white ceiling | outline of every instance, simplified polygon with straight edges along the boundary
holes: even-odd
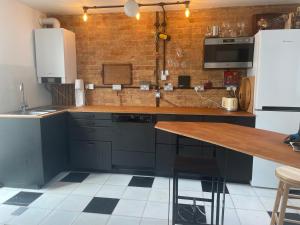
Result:
[[[125,0],[18,0],[24,3],[31,7],[39,10],[45,13],[54,14],[82,14],[82,6],[107,5],[123,5]],[[299,3],[300,5],[300,0],[191,0],[191,9],[210,8],[219,7],[242,6],[260,5],[277,4],[288,4]],[[173,2],[178,0],[137,0],[137,2],[142,3],[165,2]],[[124,11],[120,8],[118,9],[105,9],[97,10],[97,12],[109,12]],[[179,9],[184,6],[170,6],[166,9]],[[156,8],[144,7],[140,10],[144,11],[149,10],[153,10]],[[89,13],[93,13],[90,10]]]

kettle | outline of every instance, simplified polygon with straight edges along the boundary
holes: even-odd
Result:
[[[228,111],[237,111],[238,109],[238,99],[235,97],[222,97],[222,108],[226,109]]]

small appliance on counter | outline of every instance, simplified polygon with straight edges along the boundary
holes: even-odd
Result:
[[[222,107],[228,111],[237,111],[238,109],[238,99],[235,97],[222,97]]]
[[[82,79],[76,79],[75,82],[75,103],[76,107],[80,107],[85,105],[85,96],[84,83]]]

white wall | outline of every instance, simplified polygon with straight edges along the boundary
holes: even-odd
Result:
[[[43,17],[44,15],[16,0],[0,0],[1,5],[0,10],[0,113],[12,111],[19,109],[21,99],[21,95],[19,91],[19,83],[23,81],[25,88],[25,92],[27,103],[30,107],[33,107],[51,104],[51,96],[43,86],[37,83],[37,80],[35,71],[34,48],[33,29],[38,28],[39,26],[38,18]]]

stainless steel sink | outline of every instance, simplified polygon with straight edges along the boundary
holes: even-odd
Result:
[[[30,110],[26,110],[25,112],[23,111],[17,111],[8,113],[6,114],[13,115],[38,115],[36,116],[41,115],[47,114],[52,112],[54,111],[46,111]]]

